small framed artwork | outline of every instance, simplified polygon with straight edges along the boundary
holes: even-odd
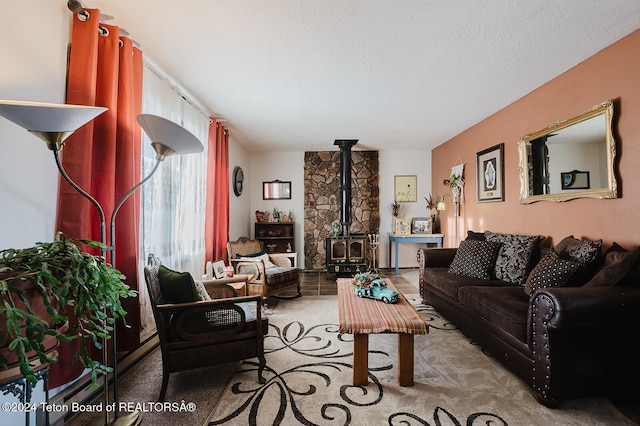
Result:
[[[504,142],[477,153],[477,202],[495,202],[504,201]]]
[[[396,175],[394,178],[394,201],[401,202],[417,202],[417,175]]]
[[[394,218],[394,233],[397,234],[411,234],[411,219],[409,218]]]
[[[427,217],[416,217],[412,219],[412,234],[432,234],[432,225],[431,218]]]
[[[226,277],[225,269],[225,265],[226,266],[223,260],[217,260],[212,263],[213,276],[217,279],[221,279]]]
[[[590,175],[588,171],[582,171],[574,170],[570,172],[561,172],[561,186],[562,190],[585,189],[590,189]]]

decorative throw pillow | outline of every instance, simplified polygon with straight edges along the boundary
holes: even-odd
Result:
[[[536,236],[531,236],[496,233],[489,231],[485,231],[485,237],[487,241],[502,243],[496,261],[494,272],[495,278],[505,281],[520,285],[524,285],[533,265],[537,261],[539,254],[540,243],[545,237],[540,235]]]
[[[591,280],[584,285],[586,287],[591,287],[614,286],[618,285],[625,286],[629,285],[631,286],[639,284],[640,276],[640,246],[631,251],[626,250],[614,242],[611,248],[608,249],[605,254],[605,263],[598,271]]]
[[[549,250],[546,256],[534,267],[526,281],[524,288],[525,293],[529,295],[535,290],[540,288],[561,287],[565,285],[571,277],[581,267],[580,263],[574,260],[566,259],[561,258],[554,250]]]
[[[465,240],[460,243],[453,260],[450,266],[449,273],[489,280],[491,277],[491,272],[495,264],[496,258],[501,245],[500,243],[477,240]]]
[[[581,267],[572,277],[568,285],[575,286],[581,286],[591,279],[595,273],[598,265],[598,260],[602,245],[602,239],[592,241],[577,239],[572,235],[566,237],[556,245],[554,247],[554,251],[559,254],[562,258],[576,261],[580,263]]]
[[[264,261],[265,267],[267,269],[275,268],[276,266],[270,259],[267,253],[265,252],[258,252],[260,253],[245,255],[236,255],[236,258],[240,260],[250,261],[254,261],[259,259]]]
[[[201,301],[211,300],[211,298],[207,292],[205,287],[203,283],[200,281],[195,280],[195,287],[197,292],[199,296]]]
[[[476,232],[469,230],[467,232],[467,240],[482,240],[482,241],[486,240],[484,232]]]
[[[187,303],[201,300],[199,296],[193,279],[190,273],[186,272],[180,272],[174,271],[162,265],[159,266],[158,275],[159,284],[165,303]]]

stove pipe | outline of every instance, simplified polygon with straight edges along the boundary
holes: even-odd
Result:
[[[340,159],[340,172],[341,194],[341,218],[342,235],[345,236],[349,235],[349,226],[351,222],[351,188],[352,184],[351,175],[351,148],[359,141],[351,139],[349,140],[335,140],[333,144],[339,146],[341,152]]]

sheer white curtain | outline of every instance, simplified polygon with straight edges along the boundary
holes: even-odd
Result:
[[[141,205],[142,259],[146,259],[150,253],[159,257],[164,265],[172,269],[189,272],[197,279],[203,274],[205,261],[205,242],[204,238],[205,218],[205,197],[207,146],[209,125],[209,117],[191,103],[166,79],[147,63],[144,68],[142,112],[158,115],[178,123],[191,132],[203,143],[205,149],[203,153],[169,157],[163,161],[155,175],[142,187]],[[147,175],[155,164],[155,152],[143,131],[143,176]]]

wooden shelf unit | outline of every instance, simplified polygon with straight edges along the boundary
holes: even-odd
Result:
[[[288,244],[290,245],[290,251],[295,252],[295,222],[255,222],[255,238],[262,243],[263,248],[269,253],[283,253],[287,252]]]

